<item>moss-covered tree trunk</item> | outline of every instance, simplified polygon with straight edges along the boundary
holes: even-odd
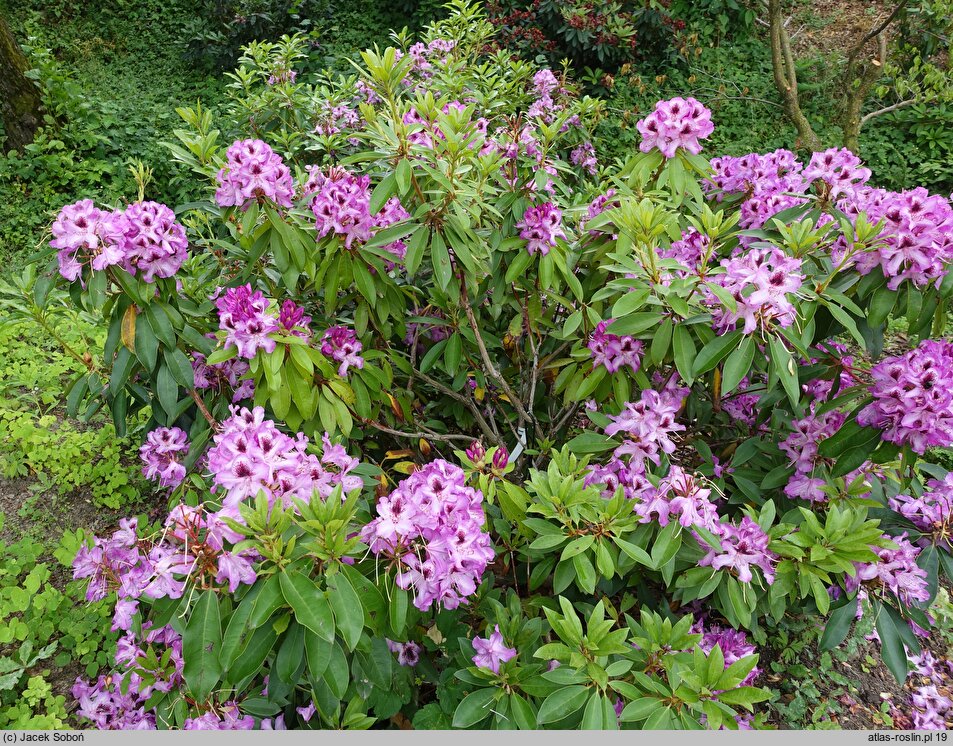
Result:
[[[42,104],[40,90],[25,74],[29,67],[28,61],[15,40],[9,27],[4,18],[0,15],[0,116],[6,137],[4,149],[22,151],[23,147],[32,141],[35,133],[42,120]]]

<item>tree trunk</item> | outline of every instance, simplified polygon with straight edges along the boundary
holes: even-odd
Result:
[[[822,143],[800,106],[796,70],[789,37],[785,28],[782,15],[781,0],[768,0],[768,6],[773,75],[776,87],[781,97],[785,113],[798,132],[798,146],[813,151],[822,150]]]
[[[13,149],[19,152],[32,141],[35,133],[42,121],[42,103],[40,90],[25,74],[29,67],[29,63],[14,38],[4,18],[0,15],[0,116],[6,136],[5,150]]]

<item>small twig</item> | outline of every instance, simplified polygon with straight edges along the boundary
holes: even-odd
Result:
[[[487,373],[497,382],[512,405],[516,410],[520,426],[526,423],[532,423],[537,434],[542,439],[543,434],[538,422],[526,410],[522,401],[518,398],[513,390],[494,365],[488,352],[466,292],[465,285],[461,284],[460,300],[472,330]]]
[[[443,434],[435,432],[425,428],[424,431],[416,432],[408,432],[394,429],[386,426],[374,420],[359,418],[363,424],[385,433],[400,437],[413,438],[429,438],[434,440],[447,442],[456,441],[460,441],[469,442],[473,440],[472,436],[457,434]]]
[[[912,99],[903,101],[897,103],[869,113],[865,115],[861,118],[861,127],[869,121],[877,117],[905,107],[915,104],[917,101]]]
[[[210,413],[202,399],[195,388],[190,388],[189,392],[203,416],[209,424],[212,430],[217,432],[221,430],[221,426]]]
[[[426,383],[441,392],[466,406],[474,416],[477,423],[481,430],[487,437],[498,445],[503,445],[502,441],[496,433],[491,429],[489,424],[483,416],[476,404],[467,397],[455,391],[449,387],[425,374],[417,370],[413,370],[413,373]]]

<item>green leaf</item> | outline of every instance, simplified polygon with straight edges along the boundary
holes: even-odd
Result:
[[[590,697],[583,712],[583,716],[579,728],[582,730],[603,730],[604,726],[603,719],[603,710],[601,697],[598,692],[594,692]]]
[[[443,238],[440,234],[435,232],[432,236],[430,243],[432,264],[436,281],[438,286],[442,291],[446,291],[452,279],[452,275],[453,271],[449,253]]]
[[[280,681],[289,684],[295,684],[295,677],[303,658],[305,651],[305,633],[309,631],[300,625],[292,623],[278,651],[275,661],[275,670]]]
[[[715,337],[699,351],[694,361],[693,374],[695,378],[715,368],[728,353],[734,349],[742,335],[740,330],[735,330],[724,335]]]
[[[491,714],[491,708],[499,690],[492,688],[484,688],[473,692],[466,696],[457,707],[454,713],[452,728],[468,728],[482,721]]]
[[[339,573],[332,577],[328,577],[326,581],[328,588],[328,601],[333,612],[335,626],[350,651],[354,651],[360,639],[364,625],[364,611],[360,599],[347,579],[343,574]]]
[[[686,383],[690,385],[694,379],[692,373],[695,360],[696,348],[690,332],[686,326],[680,324],[675,327],[672,341],[675,363],[679,374]]]
[[[178,401],[178,386],[168,366],[163,365],[159,367],[156,378],[156,393],[161,407],[171,418],[175,414]]]
[[[722,381],[722,396],[731,393],[748,373],[754,359],[756,346],[752,338],[748,335],[742,342],[727,358],[724,365]]]
[[[792,354],[780,340],[773,336],[768,339],[773,366],[792,405],[798,407],[801,393],[797,369]]]
[[[895,625],[893,620],[883,607],[878,607],[876,628],[881,641],[881,653],[884,663],[901,685],[905,682],[908,671],[908,663],[901,636]]]
[[[155,335],[166,347],[171,349],[176,347],[176,336],[170,320],[165,311],[159,306],[155,304],[150,304],[144,308],[145,315]]]
[[[390,173],[375,187],[371,195],[368,209],[371,215],[375,215],[394,194],[397,188],[397,179],[395,173]]]
[[[309,673],[312,679],[316,680],[320,680],[323,676],[329,664],[333,647],[333,643],[318,636],[311,631],[306,629],[304,638],[305,646],[305,652]]]
[[[537,716],[537,720],[540,725],[564,719],[579,710],[589,697],[591,690],[587,687],[580,685],[563,687],[549,695],[540,706]]]
[[[217,593],[210,590],[201,594],[193,609],[183,635],[183,675],[191,693],[199,702],[207,699],[215,685],[219,682],[223,669],[220,657],[222,641],[221,621]]]
[[[194,376],[193,369],[191,364],[183,352],[177,348],[170,350],[166,349],[164,353],[164,359],[166,364],[176,381],[182,386],[187,389],[194,388]]]
[[[335,629],[334,617],[328,600],[312,579],[298,572],[291,571],[279,574],[279,578],[282,594],[293,610],[297,621],[325,640],[333,642]]]
[[[408,278],[412,278],[416,273],[420,266],[423,255],[424,249],[428,243],[430,233],[425,227],[419,227],[412,235],[407,243],[407,252],[405,256],[405,267]]]
[[[623,722],[638,722],[646,719],[659,708],[664,706],[661,701],[652,697],[642,697],[626,704],[622,712],[620,718]]]
[[[838,646],[846,637],[856,616],[858,601],[856,597],[836,609],[830,615],[819,644],[821,650],[829,650]]]

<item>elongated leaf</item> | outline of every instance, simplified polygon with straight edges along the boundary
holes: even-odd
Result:
[[[333,614],[329,603],[323,592],[317,587],[314,581],[299,572],[284,572],[279,575],[280,585],[283,596],[293,610],[296,620],[323,639],[331,642],[334,638],[335,626]]]
[[[196,699],[201,701],[206,699],[220,679],[223,669],[220,658],[222,641],[221,621],[217,594],[212,591],[205,591],[199,598],[194,607],[183,635],[183,674],[190,691]]]

